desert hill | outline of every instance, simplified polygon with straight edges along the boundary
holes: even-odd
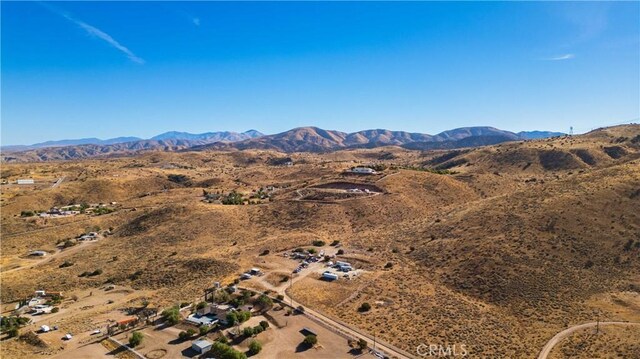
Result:
[[[289,293],[299,301],[411,352],[419,343],[466,343],[475,357],[534,357],[548,339],[568,325],[593,320],[597,312],[601,320],[640,320],[640,213],[640,125],[603,128],[584,135],[502,143],[481,147],[417,151],[392,145],[374,148],[349,148],[317,153],[254,148],[234,151],[147,152],[128,157],[57,162],[3,163],[3,177],[10,182],[27,174],[43,185],[25,186],[2,185],[2,304],[21,298],[40,287],[68,291],[98,288],[106,282],[127,287],[163,306],[198,299],[204,283],[229,283],[248,267],[274,267],[282,250],[311,246],[313,240],[339,241],[345,258],[364,270],[364,275],[351,281],[323,282],[310,276],[295,284]],[[22,212],[82,202],[113,204],[114,212],[97,216],[81,215],[65,218],[21,217]],[[318,147],[347,141],[348,134],[306,129],[277,138],[295,149],[299,140],[312,142]],[[97,227],[111,234],[95,243],[58,254],[55,244]],[[223,194],[233,191],[246,195],[245,205],[228,205],[205,201],[204,193]],[[344,172],[356,165],[375,165],[381,172],[370,176],[357,176]],[[36,266],[25,254],[36,249],[50,251],[51,259]],[[63,322],[70,327],[91,330],[80,318],[69,317]],[[348,194],[338,188],[374,188],[374,194]],[[412,136],[379,132],[367,136],[386,140]],[[360,314],[356,308],[364,301],[373,304],[370,312]],[[273,188],[268,199],[252,196],[262,189]],[[80,273],[102,269],[100,276],[80,277]],[[292,166],[279,165],[282,158],[291,159]],[[51,184],[64,175],[64,181],[54,188]],[[71,261],[73,266],[59,268],[64,261]]]

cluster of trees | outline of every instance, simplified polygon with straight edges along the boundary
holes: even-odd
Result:
[[[245,327],[243,330],[243,335],[248,338],[259,334],[265,330],[269,327],[269,325],[267,321],[261,321],[258,326],[252,327]]]
[[[245,359],[247,358],[245,354],[232,348],[232,347],[227,344],[220,341],[216,341],[212,346],[211,350],[211,354],[216,358],[223,359]]]
[[[248,311],[237,311],[235,312],[229,312],[226,316],[226,320],[229,326],[232,326],[238,323],[243,323],[250,319],[252,314]]]
[[[8,337],[14,337],[18,336],[19,332],[19,327],[27,324],[30,320],[29,318],[17,316],[4,316],[0,318],[0,327],[2,332],[6,333]]]
[[[186,340],[192,337],[197,333],[195,329],[191,328],[189,328],[189,329],[185,331],[181,331],[178,335],[179,339],[182,340]]]

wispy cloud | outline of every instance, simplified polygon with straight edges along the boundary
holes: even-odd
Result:
[[[59,15],[74,23],[84,30],[90,35],[98,38],[106,42],[113,47],[123,53],[132,61],[139,64],[145,64],[144,60],[136,55],[130,50],[128,48],[121,44],[108,34],[97,28],[73,17],[69,14],[52,6],[52,5],[40,2],[43,6],[54,13]]]
[[[575,58],[575,55],[570,53],[566,54],[565,54],[547,58],[545,58],[542,60],[549,61],[558,61],[569,60]]]

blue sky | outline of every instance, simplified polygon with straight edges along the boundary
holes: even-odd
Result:
[[[64,138],[134,136],[146,138],[168,130],[195,132],[256,129],[269,134],[308,125],[345,131],[379,128],[434,133],[457,127],[487,125],[514,131],[539,129],[583,132],[599,126],[636,120],[640,117],[640,6],[639,2],[612,3],[485,2],[331,3],[113,2],[2,2],[2,110],[2,145],[25,144]]]

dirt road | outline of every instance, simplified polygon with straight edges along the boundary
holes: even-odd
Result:
[[[592,322],[574,326],[564,330],[555,335],[543,348],[538,356],[538,359],[546,359],[555,345],[563,339],[571,335],[577,331],[593,327],[597,325],[603,326],[614,325],[620,325],[624,326],[635,325],[640,325],[640,323],[626,322]]]

